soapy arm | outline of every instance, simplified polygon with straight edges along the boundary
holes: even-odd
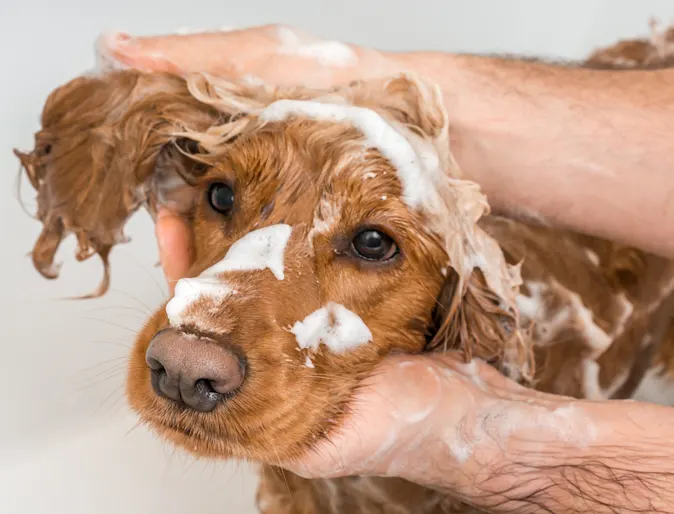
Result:
[[[100,51],[119,65],[184,74],[197,71],[210,71],[237,80],[260,81],[270,84],[299,84],[326,88],[353,80],[384,76],[407,70],[430,78],[441,86],[451,122],[452,151],[467,177],[481,184],[494,210],[535,219],[617,241],[674,258],[674,241],[670,228],[674,223],[674,154],[671,150],[671,121],[674,117],[674,69],[644,71],[600,70],[511,59],[440,53],[393,53],[323,40],[297,31],[292,45],[288,41],[287,27],[267,26],[227,32],[145,38],[111,35],[101,40]]]

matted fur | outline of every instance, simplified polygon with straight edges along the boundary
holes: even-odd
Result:
[[[602,240],[491,215],[477,186],[463,180],[451,157],[447,133],[448,121],[436,88],[411,75],[355,83],[328,91],[233,84],[202,73],[187,78],[124,71],[77,79],[55,90],[46,103],[34,151],[18,154],[38,197],[38,217],[45,227],[32,252],[35,265],[44,276],[55,278],[54,255],[62,238],[71,232],[78,237],[80,261],[98,252],[106,264],[111,248],[124,240],[123,225],[141,205],[154,214],[163,203],[186,217],[195,235],[195,263],[188,275],[194,276],[221,258],[233,241],[252,229],[283,222],[295,227],[285,256],[287,280],[278,281],[263,272],[232,279],[245,294],[224,306],[202,299],[187,312],[196,329],[227,334],[247,358],[253,372],[240,392],[211,414],[181,410],[152,393],[144,357],[150,339],[168,323],[163,309],[158,310],[139,335],[131,355],[128,392],[131,405],[157,433],[201,456],[250,459],[265,464],[258,500],[263,513],[424,513],[469,512],[474,510],[438,493],[397,479],[354,477],[332,480],[306,480],[273,467],[280,460],[298,456],[338,426],[359,383],[386,354],[452,349],[490,361],[504,372],[542,390],[579,397],[630,397],[648,369],[674,370],[674,331],[669,300],[674,284],[674,267],[664,259]],[[400,201],[402,189],[393,166],[375,150],[363,148],[362,134],[347,124],[296,118],[283,123],[260,123],[258,113],[279,98],[306,99],[366,107],[376,111],[416,143],[433,149],[447,174],[437,185],[442,202],[413,212]],[[327,299],[345,302],[365,320],[373,334],[373,343],[341,356],[322,350],[312,356],[315,368],[307,368],[287,327],[321,305]],[[374,218],[398,238],[404,257],[386,268],[350,261],[343,248],[345,238],[360,222]],[[588,67],[621,67],[627,57],[649,66],[668,64],[666,52],[654,56],[655,41],[622,44],[593,55]],[[210,183],[226,179],[245,192],[230,220],[223,220],[206,206],[205,191]],[[95,294],[105,293],[107,278]]]

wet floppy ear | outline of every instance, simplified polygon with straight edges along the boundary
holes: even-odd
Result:
[[[151,210],[155,212],[162,206],[177,214],[188,215],[194,206],[197,194],[196,183],[207,171],[206,153],[198,141],[187,137],[180,137],[163,145],[157,156],[150,184],[150,195],[149,201]]]
[[[352,83],[349,90],[345,92],[354,104],[374,109],[384,113],[388,117],[403,125],[420,136],[434,144],[443,161],[450,162],[449,150],[448,119],[440,88],[436,85],[411,73],[405,73],[392,77]]]
[[[445,138],[448,132],[448,120],[440,89],[437,85],[433,84],[411,74],[403,74],[387,81],[384,85],[384,94],[382,98],[382,105],[395,119],[420,132],[425,136],[435,140]]]
[[[475,268],[463,287],[456,271],[450,269],[442,289],[437,299],[437,304],[433,316],[433,326],[432,337],[427,345],[426,350],[433,351],[460,350],[468,361],[472,358],[479,358],[488,362],[513,379],[529,381],[533,372],[532,354],[517,326],[517,319],[514,311],[503,307],[498,295],[489,288],[480,270]]]

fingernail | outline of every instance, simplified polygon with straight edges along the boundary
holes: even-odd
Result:
[[[134,45],[136,43],[136,39],[129,34],[124,32],[117,32],[113,31],[113,32],[104,33],[101,38],[107,47],[113,49],[121,47],[126,47]]]
[[[128,49],[132,46],[135,41],[130,35],[120,32],[108,32],[100,35],[96,42],[95,47],[96,68],[101,71],[118,70],[128,69],[128,65],[119,59],[120,54],[128,53]]]

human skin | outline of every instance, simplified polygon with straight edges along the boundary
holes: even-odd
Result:
[[[282,44],[278,36],[279,26],[268,26],[218,33],[142,38],[112,34],[101,41],[102,52],[118,63],[145,70],[163,70],[181,74],[208,71],[236,79],[250,76],[270,84],[289,85],[297,84],[325,88],[355,80],[413,71],[440,85],[451,122],[452,152],[464,174],[482,187],[494,211],[533,218],[556,225],[627,244],[674,258],[674,241],[669,228],[674,224],[674,156],[670,142],[670,125],[674,115],[674,70],[594,70],[574,66],[564,67],[538,62],[433,52],[393,53],[349,45],[356,59],[343,65],[327,65],[314,57],[280,52]],[[295,31],[309,42],[315,37]]]
[[[434,53],[388,53],[352,46],[358,60],[352,66],[327,66],[307,57],[279,54],[275,27],[258,27],[234,32],[132,39],[112,35],[104,40],[104,51],[116,61],[135,68],[183,73],[209,71],[236,79],[250,74],[268,83],[327,87],[352,80],[412,70],[436,81],[442,89],[452,125],[453,153],[467,177],[481,184],[495,210],[538,218],[550,223],[625,242],[668,256],[674,256],[674,238],[668,236],[674,213],[668,202],[674,187],[666,127],[674,112],[673,71],[597,71],[502,59]],[[300,461],[285,463],[285,467],[307,478],[362,474],[398,476],[441,490],[493,512],[674,512],[674,448],[670,428],[674,423],[674,409],[625,401],[591,402],[548,395],[521,387],[478,360],[468,366],[452,353],[388,358],[355,394],[350,415],[330,440],[321,443]],[[190,232],[180,218],[162,210],[155,225],[162,264],[170,285],[183,276],[190,264]]]

